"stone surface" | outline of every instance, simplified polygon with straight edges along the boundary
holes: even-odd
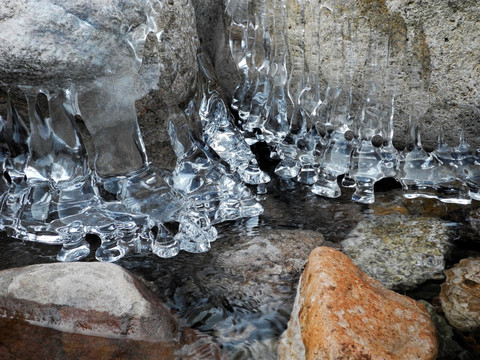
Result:
[[[229,46],[229,40],[228,35],[225,30],[228,26],[229,19],[225,17],[225,9],[223,0],[192,0],[195,10],[198,35],[202,46],[205,51],[210,57],[217,73],[220,83],[225,91],[226,96],[230,101],[236,87],[241,82],[241,77],[233,60]]]
[[[445,267],[445,257],[450,247],[448,228],[446,223],[434,218],[424,218],[416,216],[403,215],[399,214],[372,216],[359,222],[356,226],[341,243],[343,247],[343,252],[361,269],[388,288],[403,289],[410,289],[423,282],[430,279],[443,279],[443,271]]]
[[[332,70],[341,62],[345,62],[348,55],[336,52],[339,56],[331,62],[336,43],[332,36],[336,22],[350,22],[351,33],[343,36],[352,36],[354,43],[354,70],[353,85],[354,97],[361,102],[366,98],[369,87],[364,85],[370,80],[366,78],[369,70],[365,63],[368,58],[368,43],[377,41],[379,45],[378,52],[383,55],[386,49],[382,48],[388,35],[391,44],[390,55],[399,67],[395,116],[395,144],[399,146],[403,145],[408,124],[409,113],[414,101],[415,113],[420,116],[423,143],[428,148],[434,148],[440,126],[444,126],[448,142],[458,144],[458,135],[462,127],[467,131],[467,141],[477,148],[480,147],[477,124],[480,113],[480,95],[478,91],[480,83],[480,59],[476,55],[479,50],[480,29],[477,25],[480,9],[476,1],[465,1],[460,4],[455,2],[431,1],[426,4],[420,1],[384,0],[365,1],[361,0],[334,1],[328,0],[321,4],[335,12],[336,16],[325,16],[320,30],[320,45],[312,36],[306,39],[307,64],[315,64],[317,52],[320,56],[321,76],[327,81],[335,74]],[[286,0],[290,18],[287,34],[290,54],[298,53],[303,26],[301,22],[295,20],[300,10],[295,0]],[[316,23],[306,23],[305,32],[315,33]],[[321,46],[320,52],[308,48]]]
[[[480,329],[480,258],[470,258],[459,261],[461,262],[445,272],[446,276],[446,280],[441,287],[440,299],[443,311],[450,324],[456,328],[465,331],[471,331]]]
[[[423,300],[418,301],[425,306],[431,317],[436,329],[439,342],[439,348],[437,360],[448,360],[457,358],[462,359],[470,359],[470,357],[467,350],[465,349],[455,340],[453,328],[448,323],[445,317],[440,313],[438,313],[435,307],[429,303]]]
[[[102,102],[113,93],[120,93],[122,98],[113,100],[133,105],[136,99],[137,112],[149,158],[154,164],[171,168],[174,162],[174,156],[169,143],[166,129],[169,116],[175,114],[177,106],[187,101],[195,91],[197,71],[197,58],[198,38],[196,32],[194,11],[190,1],[125,1],[121,0],[83,1],[58,1],[54,0],[26,1],[14,0],[0,3],[0,82],[7,85],[25,85],[39,87],[47,91],[57,91],[75,84],[80,95],[80,108],[93,101],[86,95],[84,101],[81,93],[92,91],[101,92]],[[88,129],[84,129],[83,138],[89,147],[88,131],[94,136],[97,123],[112,123],[112,119],[94,119],[84,118]],[[26,120],[25,101],[21,95],[12,94],[16,107]],[[5,115],[4,104],[0,104],[0,114]],[[0,88],[0,101],[6,89]]]
[[[62,333],[68,333],[57,350],[68,348],[73,351],[91,353],[90,349],[80,346],[75,350],[70,349],[77,339],[83,339],[106,352],[125,351],[120,348],[122,341],[126,341],[139,351],[145,347],[145,343],[152,343],[157,355],[164,354],[166,359],[173,358],[176,353],[190,355],[191,348],[205,348],[205,358],[220,358],[220,349],[205,336],[201,336],[190,329],[183,329],[167,308],[141,283],[119,266],[106,263],[54,263],[0,271],[0,314],[4,321],[0,325],[1,332],[5,333],[5,328],[13,328],[7,340],[3,336],[0,351],[4,354],[14,351],[22,359],[22,346],[27,353],[42,344],[42,334],[49,333],[55,338],[63,339]],[[38,336],[19,346],[18,341],[23,338],[22,329]],[[50,338],[50,342],[53,347],[55,342]]]
[[[294,308],[287,331],[283,334],[279,346],[279,359],[436,359],[438,345],[434,326],[424,306],[407,297],[386,289],[378,282],[361,271],[343,254],[331,248],[321,247],[312,251],[301,279]]]

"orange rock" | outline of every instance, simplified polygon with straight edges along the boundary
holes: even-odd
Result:
[[[389,290],[357,268],[347,256],[332,248],[320,247],[312,251],[301,280],[294,309],[287,330],[282,336],[278,349],[279,359],[372,359],[396,359],[400,360],[415,359],[435,359],[439,347],[434,326],[424,306],[409,298]]]

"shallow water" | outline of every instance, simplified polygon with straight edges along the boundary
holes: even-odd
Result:
[[[317,232],[322,233],[329,246],[338,246],[359,221],[368,217],[404,213],[420,217],[440,219],[449,225],[453,247],[447,259],[447,268],[467,256],[480,256],[479,235],[473,231],[468,220],[470,212],[480,204],[475,202],[468,206],[445,205],[437,201],[423,199],[405,200],[398,189],[377,192],[377,202],[370,206],[351,202],[348,190],[339,199],[326,199],[315,196],[302,187],[290,189],[285,185],[282,190],[260,195],[265,211],[260,217],[222,224],[218,226],[219,236],[209,252],[200,254],[181,253],[172,259],[162,259],[150,254],[132,256],[122,259],[118,263],[138,276],[169,306],[177,312],[187,325],[212,335],[227,351],[230,359],[275,359],[277,339],[285,329],[289,318],[301,269],[298,265],[285,265],[291,259],[284,253],[300,247],[298,236],[309,236]],[[2,235],[0,239],[0,269],[24,266],[33,264],[54,262],[59,247],[13,240]],[[413,298],[431,301],[438,294],[442,280],[431,280],[408,292]],[[291,238],[281,238],[277,230],[287,231]],[[99,245],[94,236],[90,240],[93,249]],[[314,235],[308,246],[316,246],[316,240]],[[305,252],[305,260],[310,248],[306,247],[299,250]],[[95,261],[92,255],[84,261]]]

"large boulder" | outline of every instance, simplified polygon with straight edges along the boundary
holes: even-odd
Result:
[[[126,341],[139,351],[139,356],[146,348],[145,343],[150,343],[156,351],[156,357],[163,355],[165,359],[175,358],[175,354],[182,354],[188,357],[201,348],[205,350],[204,358],[220,358],[220,349],[205,336],[202,336],[190,329],[183,329],[177,320],[171,313],[148,289],[128,272],[117,265],[106,263],[54,263],[0,271],[0,313],[3,320],[0,328],[12,327],[12,331],[0,348],[0,358],[12,351],[22,358],[22,353],[41,348],[42,336],[46,333],[64,340],[63,346],[68,348],[75,339],[86,339],[86,344],[91,343],[98,347],[107,346],[112,351],[120,349],[122,341]],[[23,338],[21,328],[37,336],[18,346],[19,340]],[[77,345],[78,353],[86,352],[81,359],[91,352]],[[66,333],[65,337],[57,335],[59,332]],[[151,359],[155,352],[145,357]]]
[[[465,331],[471,331],[480,329],[480,258],[468,258],[462,260],[456,265],[450,269],[445,271],[446,276],[446,280],[441,287],[440,299],[442,308],[449,323],[456,328]]]
[[[288,328],[282,336],[279,346],[279,359],[403,359],[435,359],[438,347],[434,326],[424,306],[407,297],[386,289],[378,282],[361,271],[342,253],[332,248],[320,247],[312,251],[301,279],[294,307]]]
[[[190,2],[174,1],[139,1],[108,0],[96,1],[58,0],[22,1],[0,2],[0,115],[5,116],[5,90],[2,86],[15,90],[15,86],[30,87],[51,93],[57,93],[62,89],[72,89],[78,93],[80,111],[94,142],[104,127],[127,126],[134,129],[135,113],[130,113],[136,103],[140,126],[144,132],[147,151],[152,153],[151,159],[155,164],[172,166],[173,153],[168,143],[166,122],[171,109],[187,101],[195,90],[197,71],[197,57],[198,39],[196,33],[194,9]],[[25,102],[21,93],[10,91],[11,97],[24,120],[28,119]],[[124,143],[132,136],[126,132]],[[89,142],[87,133],[83,139]]]

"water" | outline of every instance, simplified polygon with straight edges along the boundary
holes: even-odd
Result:
[[[480,255],[477,238],[468,220],[471,209],[480,208],[480,204],[475,202],[468,206],[446,204],[434,199],[404,199],[400,189],[391,189],[391,184],[387,184],[388,191],[377,191],[377,202],[371,205],[356,204],[349,201],[353,188],[337,199],[326,199],[313,195],[308,189],[297,186],[261,195],[261,204],[266,210],[264,214],[253,218],[227,222],[217,226],[218,238],[207,253],[193,254],[182,251],[174,258],[162,259],[152,254],[130,255],[124,257],[117,262],[145,281],[150,288],[190,326],[209,334],[226,350],[230,359],[275,359],[277,339],[286,328],[303,264],[311,249],[321,243],[317,233],[323,234],[327,246],[340,247],[340,243],[360,221],[374,217],[380,222],[382,218],[397,214],[403,216],[410,215],[418,219],[437,221],[450,226],[449,236],[453,246],[446,259],[446,266],[450,267],[464,257]],[[0,241],[0,269],[40,263],[56,262],[57,247],[27,241],[23,242],[7,238],[4,234]],[[442,280],[431,280],[408,291],[409,296],[431,302],[438,293]],[[88,240],[92,249],[101,245],[97,238],[89,235]],[[94,256],[90,255],[82,261],[95,261]]]

